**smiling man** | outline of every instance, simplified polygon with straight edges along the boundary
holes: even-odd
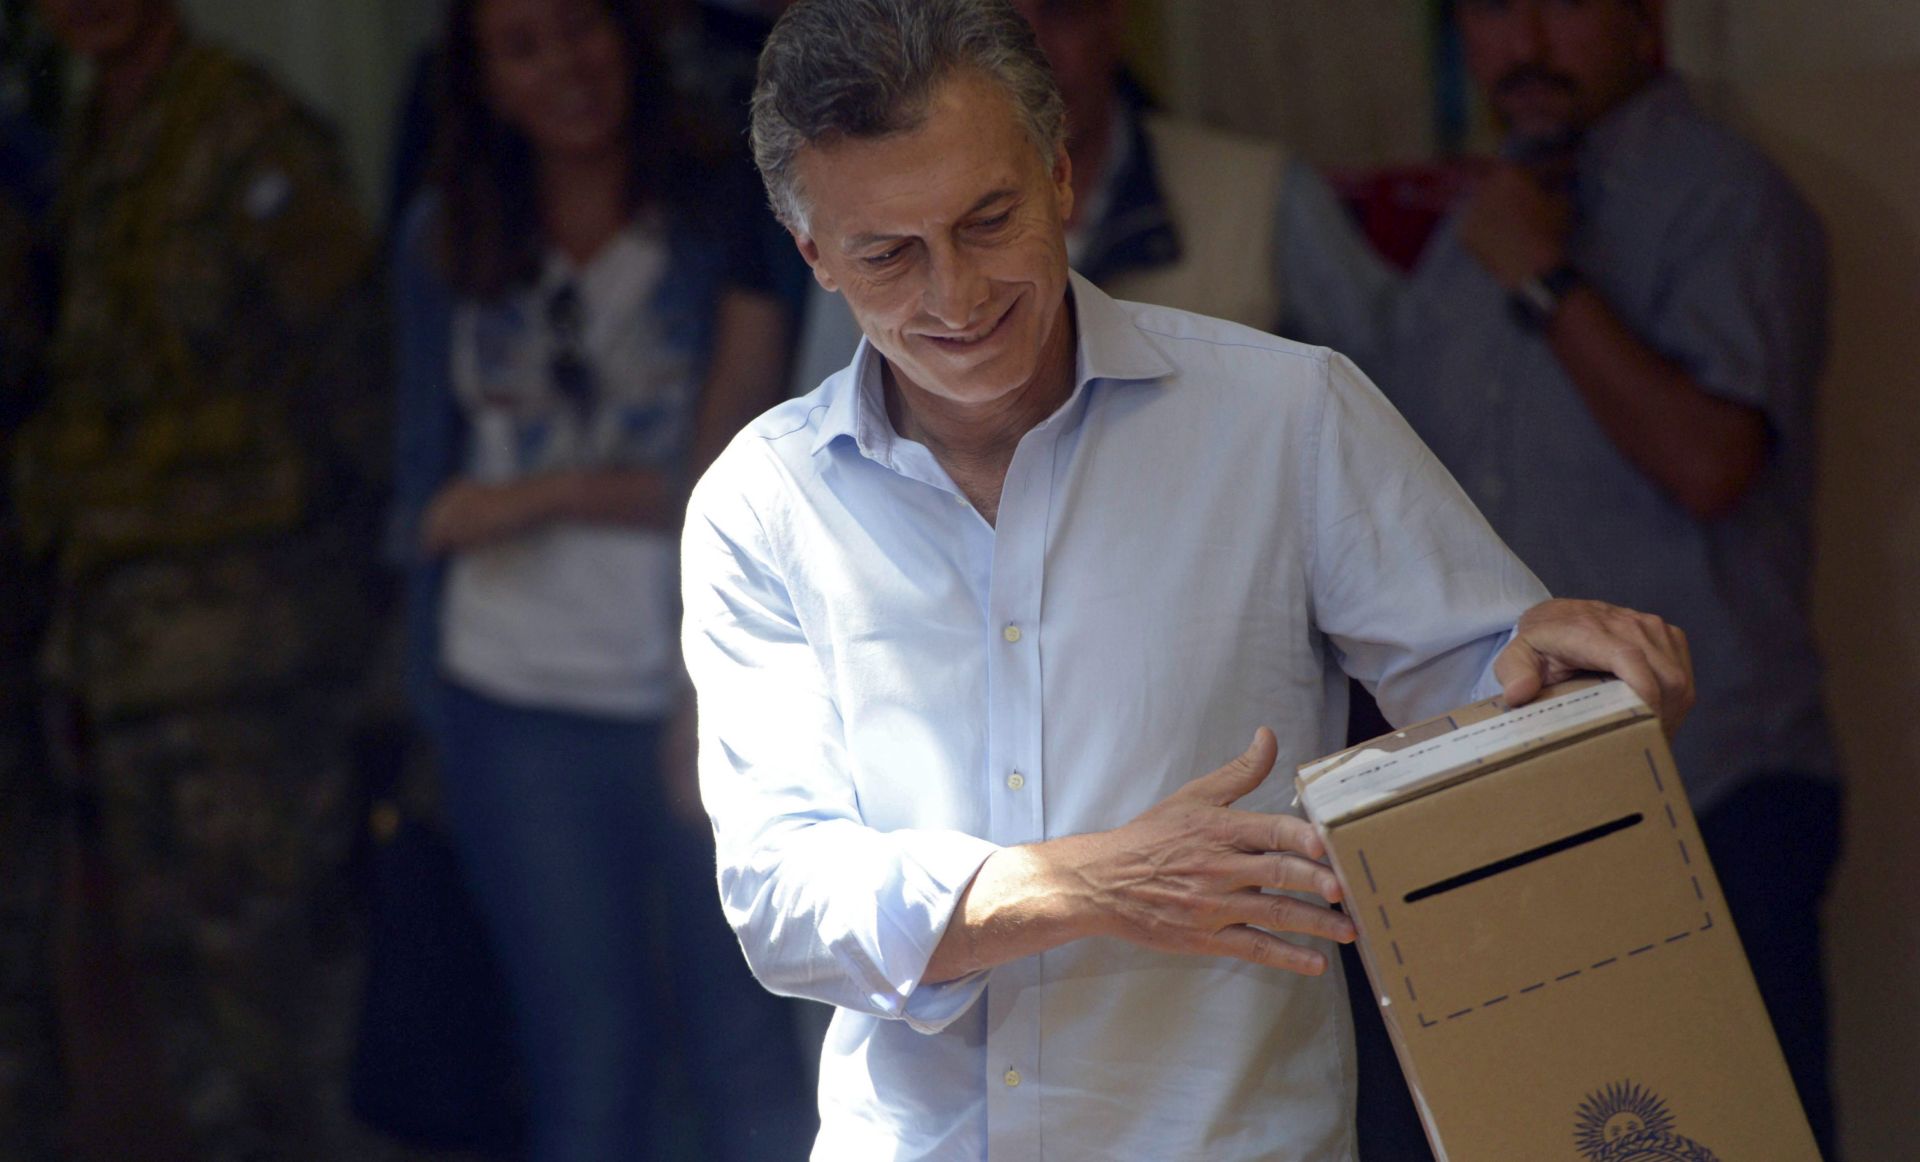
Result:
[[[1057,92],[1030,31],[1007,0],[800,0],[777,25],[763,56],[754,110],[754,152],[773,202],[823,287],[844,294],[866,337],[849,367],[744,431],[694,491],[684,544],[685,652],[700,695],[702,789],[718,838],[721,898],[757,975],[768,987],[837,1006],[821,1064],[819,1159],[1345,1159],[1353,1157],[1351,1047],[1332,943],[1352,938],[1320,845],[1269,771],[1339,745],[1351,673],[1401,722],[1503,689],[1517,701],[1574,669],[1619,672],[1674,723],[1692,698],[1684,638],[1659,620],[1589,602],[1552,602],[1355,367],[1339,355],[1185,312],[1114,301],[1068,270],[1063,231],[1074,196]]]

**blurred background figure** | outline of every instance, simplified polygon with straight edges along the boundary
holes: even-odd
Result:
[[[11,452],[14,433],[41,403],[45,392],[44,360],[53,306],[52,256],[45,221],[54,190],[54,133],[63,78],[57,55],[25,10],[25,0],[0,5],[0,1158],[34,1160],[53,1155],[59,1071],[47,953],[57,887],[58,797],[39,746],[35,657],[47,610],[46,571],[25,552],[11,500]]]
[[[788,1005],[758,988],[716,904],[712,842],[692,784],[688,695],[678,653],[677,557],[686,486],[744,422],[779,398],[790,326],[745,221],[760,210],[732,159],[703,134],[625,0],[455,0],[445,34],[436,172],[397,245],[395,281],[401,380],[396,549],[410,564],[410,685],[438,755],[445,808],[470,885],[507,980],[529,1083],[531,1157],[572,1162],[663,1156],[765,1161],[805,1156],[815,1125]]]
[[[1067,237],[1071,265],[1114,297],[1189,310],[1320,342],[1329,331],[1361,331],[1378,316],[1370,285],[1345,274],[1350,262],[1377,263],[1320,175],[1273,144],[1229,134],[1155,110],[1144,89],[1123,68],[1126,5],[1123,0],[1014,0],[1034,29],[1066,101],[1075,203]],[[803,394],[849,363],[861,335],[842,299],[815,286],[809,290],[791,390]]]
[[[1837,1155],[1828,1075],[1819,909],[1838,851],[1840,796],[1808,614],[1816,384],[1825,350],[1826,274],[1824,232],[1809,206],[1757,149],[1700,113],[1682,82],[1664,71],[1663,4],[1656,0],[1462,0],[1455,6],[1467,70],[1505,134],[1501,154],[1429,246],[1392,309],[1387,357],[1369,369],[1509,544],[1554,592],[1596,597],[1656,613],[1689,632],[1699,683],[1698,707],[1674,744],[1703,833],[1817,1136],[1830,1159]],[[1422,1149],[1416,1129],[1391,1150]]]
[[[54,224],[61,248],[58,307],[48,360],[48,396],[13,445],[14,498],[27,547],[52,572],[52,619],[42,660],[49,739],[72,808],[57,975],[72,1147],[82,1156],[191,1156],[211,1159],[375,1156],[347,1117],[342,1090],[359,962],[358,936],[344,874],[359,821],[350,746],[362,723],[367,649],[381,605],[372,547],[382,472],[378,318],[370,244],[328,132],[262,73],[193,38],[169,0],[41,0],[40,14],[67,49],[93,66],[93,81],[68,139]]]

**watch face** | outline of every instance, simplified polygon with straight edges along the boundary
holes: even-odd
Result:
[[[1537,332],[1545,328],[1558,306],[1559,299],[1537,276],[1528,279],[1513,290],[1509,299],[1510,307],[1517,323],[1525,330]]]
[[[1525,281],[1514,292],[1525,299],[1533,312],[1542,317],[1550,315],[1559,305],[1559,295],[1543,281],[1541,277],[1536,276]]]
[[[1557,311],[1566,294],[1582,282],[1581,276],[1572,266],[1563,264],[1544,273],[1528,278],[1511,292],[1510,305],[1518,322],[1523,328],[1533,331],[1543,330]]]

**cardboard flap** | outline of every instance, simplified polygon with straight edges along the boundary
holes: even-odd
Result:
[[[1524,753],[1574,740],[1615,724],[1650,717],[1653,713],[1624,682],[1612,679],[1509,710],[1497,699],[1469,708],[1491,716],[1461,713],[1432,720],[1299,767],[1296,782],[1298,797],[1308,818],[1323,827],[1351,819],[1428,792],[1474,773],[1492,769]]]

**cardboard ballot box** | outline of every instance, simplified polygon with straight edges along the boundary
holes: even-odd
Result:
[[[1806,1162],[1820,1158],[1708,860],[1656,716],[1621,682],[1579,687],[1512,711],[1494,699],[1299,768],[1301,806],[1322,833],[1359,932],[1361,954],[1436,1155],[1447,1162]]]

